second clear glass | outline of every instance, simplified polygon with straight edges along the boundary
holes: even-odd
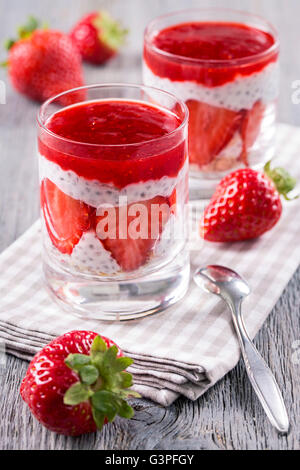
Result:
[[[279,45],[277,32],[266,20],[254,15],[228,9],[210,8],[212,9],[198,9],[175,12],[155,19],[149,24],[145,32],[144,45],[143,76],[145,85],[156,87],[174,94],[186,103],[190,112],[189,135],[190,181],[191,197],[211,197],[216,185],[224,175],[240,167],[248,166],[259,169],[268,160],[274,156],[274,145],[276,109],[279,86],[279,67],[278,63]],[[212,22],[231,25],[236,24],[249,29],[262,31],[274,39],[273,44],[261,53],[235,59],[214,60],[213,58],[202,59],[176,54],[156,46],[156,37],[163,31],[167,33],[168,29],[178,25],[187,25],[186,36],[191,41],[191,30],[188,25],[197,22],[208,25]],[[234,131],[228,133],[226,128],[229,124]],[[167,48],[172,46],[166,42]]]

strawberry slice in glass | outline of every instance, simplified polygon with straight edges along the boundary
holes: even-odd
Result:
[[[238,112],[210,105],[194,100],[188,100],[186,103],[190,112],[189,129],[189,154],[190,162],[196,164],[200,167],[211,163],[214,159],[230,141],[236,132],[240,129],[243,118],[243,112]]]

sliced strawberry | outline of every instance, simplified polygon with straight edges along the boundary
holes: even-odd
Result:
[[[83,233],[89,229],[90,225],[90,218],[92,214],[92,209],[83,202],[76,200],[59,190],[57,186],[48,179],[44,179],[41,184],[41,206],[43,211],[45,223],[52,242],[61,253],[66,254],[71,254],[75,245],[79,242]]]
[[[113,215],[110,219],[107,210],[103,210],[103,214],[96,216],[96,232],[106,250],[108,250],[121,267],[123,271],[129,272],[137,269],[146,262],[156,242],[159,238],[170,215],[170,201],[166,198],[158,196],[153,199],[132,204],[127,206],[110,208]]]
[[[176,213],[177,195],[177,189],[175,188],[172,193],[168,198],[168,205],[170,206],[171,210],[172,213]]]
[[[243,149],[241,157],[245,165],[248,166],[248,153],[251,148],[255,142],[260,132],[261,126],[265,111],[265,105],[261,101],[257,101],[250,110],[246,111],[241,128],[241,134],[243,141]]]
[[[214,106],[194,100],[188,100],[186,103],[189,109],[190,116],[189,125],[189,154],[190,162],[202,166],[211,163],[216,155],[227,145],[235,133],[240,128],[243,118],[244,112],[238,112],[219,107]]]

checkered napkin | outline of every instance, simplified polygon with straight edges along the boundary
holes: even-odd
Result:
[[[43,286],[40,249],[40,223],[38,222],[0,256],[0,338],[5,344],[7,352],[24,359],[29,359],[43,346],[59,334],[75,329],[91,329],[114,339],[126,353],[135,359],[131,371],[134,375],[135,387],[141,394],[163,405],[169,405],[181,394],[193,400],[198,397],[236,365],[241,354],[231,322],[230,315],[223,303],[215,296],[204,293],[191,282],[188,294],[182,301],[159,315],[125,323],[111,323],[79,319],[62,311],[49,297]],[[274,229],[257,240],[232,244],[197,243],[192,254],[192,269],[209,264],[221,264],[236,270],[247,279],[253,292],[243,303],[245,322],[251,337],[255,336],[299,264],[300,258],[299,234],[300,230],[299,204],[297,200],[284,205],[283,216]],[[277,134],[277,162],[293,169],[296,177],[300,178],[300,129],[280,124]]]

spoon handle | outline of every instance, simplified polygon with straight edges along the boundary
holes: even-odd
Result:
[[[230,308],[233,314],[233,321],[239,340],[242,354],[245,364],[247,373],[250,381],[270,421],[280,433],[287,433],[289,428],[289,421],[282,395],[274,376],[262,357],[253,344],[248,335],[241,314],[241,301],[236,304],[230,304]]]

